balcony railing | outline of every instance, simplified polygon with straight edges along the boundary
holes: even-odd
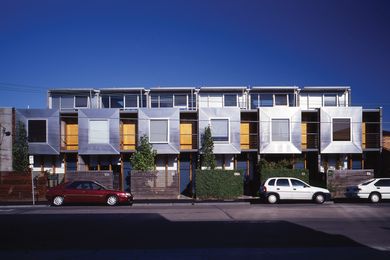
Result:
[[[121,141],[120,146],[121,150],[135,150],[137,145],[137,135],[135,134],[121,134],[120,139]]]
[[[365,133],[364,135],[363,133],[362,148],[365,149],[380,148],[380,134],[378,133]]]
[[[198,141],[197,139],[198,135],[196,134],[180,134],[180,149],[183,150],[193,150],[198,148],[198,144],[197,146]]]
[[[76,135],[61,135],[61,150],[76,151],[78,150],[78,134]]]
[[[242,150],[258,149],[258,134],[256,133],[251,133],[249,134],[241,134],[240,136],[241,140],[240,145]]]
[[[310,149],[318,149],[319,147],[319,141],[318,134],[316,133],[305,133],[307,134],[302,134],[302,148],[303,150]]]

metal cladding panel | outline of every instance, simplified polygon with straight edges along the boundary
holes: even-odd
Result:
[[[79,155],[97,155],[106,154],[104,155],[113,154],[120,154],[120,148],[119,113],[119,109],[80,109],[78,112],[79,136]],[[89,120],[108,120],[109,138],[108,143],[89,143]]]
[[[168,119],[169,130],[168,134],[169,136],[168,143],[152,143],[153,149],[157,151],[157,154],[180,154],[180,108],[140,108],[138,111],[138,131],[139,137],[146,135],[149,137],[150,133],[150,119]]]
[[[56,155],[60,154],[60,133],[59,110],[57,109],[16,109],[16,120],[24,123],[28,132],[28,120],[31,119],[47,120],[47,143],[29,143],[29,154],[36,155],[42,154],[43,155]]]
[[[259,145],[261,154],[301,154],[301,107],[260,107],[259,110],[259,127],[260,143]],[[289,136],[290,141],[272,141],[272,119],[289,119],[290,131],[289,130],[290,138]]]
[[[203,143],[202,142],[202,137],[204,133],[205,128],[210,125],[210,120],[219,118],[224,119],[229,119],[230,126],[229,133],[229,142],[220,142],[214,141],[214,154],[241,154],[240,141],[240,131],[241,111],[239,107],[229,108],[224,108],[199,108],[199,144]]]
[[[321,153],[327,154],[352,153],[362,153],[362,107],[322,107],[320,110],[321,126],[320,124],[321,138]],[[351,118],[351,141],[333,141],[332,139],[333,133],[332,118]]]

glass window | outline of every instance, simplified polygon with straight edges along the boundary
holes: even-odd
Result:
[[[276,185],[277,186],[286,186],[284,187],[288,186],[286,187],[290,186],[288,179],[278,179]]]
[[[88,107],[88,97],[86,96],[75,96],[75,107],[78,108],[84,108]]]
[[[137,108],[138,106],[138,96],[136,95],[126,95],[125,98],[125,106],[128,108]]]
[[[304,187],[306,186],[305,183],[304,183],[301,181],[293,179],[290,179],[292,186],[297,187]]]
[[[151,143],[168,143],[168,132],[169,134],[168,125],[168,119],[151,119],[150,122],[150,135],[149,139]]]
[[[212,137],[214,141],[228,141],[229,139],[229,120],[227,119],[211,119],[211,131]]]
[[[65,109],[69,108],[67,109],[73,109],[74,107],[74,96],[62,96],[61,99],[61,108]]]
[[[88,142],[91,144],[108,144],[109,142],[109,127],[108,120],[90,120],[89,123]]]
[[[269,186],[274,186],[275,184],[275,179],[271,179],[268,183]]]
[[[339,119],[333,119],[333,141],[349,141],[351,140],[351,136],[350,130],[351,132],[350,123],[351,125],[350,119],[341,118]]]
[[[174,99],[175,106],[186,107],[187,107],[187,95],[176,95],[175,94]]]
[[[102,106],[103,108],[107,108],[111,107],[109,105],[109,99],[110,97],[106,95],[107,96],[102,96]]]
[[[261,94],[260,97],[260,106],[265,107],[272,107],[273,105],[273,95],[271,94]]]
[[[337,105],[336,96],[337,95],[332,95],[326,94],[328,95],[324,95],[324,106],[335,106]]]
[[[111,108],[122,108],[124,107],[124,103],[123,96],[119,95],[117,96],[111,96]]]
[[[28,120],[28,142],[33,143],[46,143],[47,128],[46,127],[46,120]]]
[[[295,95],[293,94],[288,94],[289,104],[290,107],[294,107],[296,106],[295,99]]]
[[[93,182],[91,182],[90,185],[92,190],[103,190],[105,189],[101,186]]]
[[[257,94],[251,94],[251,109],[254,109],[260,107],[259,99],[259,95]]]
[[[51,99],[52,104],[51,107],[53,109],[59,109],[60,107],[60,97],[58,96],[52,96]]]
[[[378,180],[374,185],[376,186],[383,187],[390,187],[390,178],[389,180],[385,179],[380,179],[382,180]]]
[[[151,107],[154,108],[158,108],[159,106],[159,101],[158,103],[159,97],[160,96],[155,95],[151,95]]]
[[[275,97],[275,106],[287,106],[287,95],[285,94],[276,94]]]
[[[173,95],[160,95],[160,107],[173,107]]]
[[[290,141],[290,132],[289,119],[272,119],[272,141]]]
[[[237,107],[237,95],[235,94],[225,94],[224,97],[224,106],[227,107]]]

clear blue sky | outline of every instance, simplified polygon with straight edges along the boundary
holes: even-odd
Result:
[[[226,85],[348,85],[352,87],[353,104],[368,107],[384,106],[384,128],[390,129],[390,1],[344,1],[340,0],[306,1],[278,0],[260,1],[230,0],[216,1],[209,0],[183,1],[71,1],[40,1],[0,0],[0,107],[46,107],[46,89],[55,87],[174,86]]]

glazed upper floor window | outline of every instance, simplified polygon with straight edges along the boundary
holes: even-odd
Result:
[[[146,107],[146,98],[144,95],[134,94],[112,94],[108,95],[104,94],[101,97],[101,107],[104,108],[111,108],[128,109],[142,107]]]
[[[47,141],[47,120],[28,120],[28,142],[33,143],[46,143]]]
[[[223,119],[217,118],[219,119],[211,119],[210,122],[211,128],[211,132],[212,138],[214,141],[227,142],[229,141],[229,119]]]
[[[290,141],[290,128],[289,119],[272,119],[272,125],[271,123],[272,131],[272,141]]]
[[[255,93],[257,94],[252,94],[250,95],[251,99],[251,109],[255,109],[259,107],[263,107],[282,106],[288,106],[292,107],[296,106],[295,98],[295,94],[279,94],[263,93],[259,93],[261,94]]]
[[[333,132],[332,130],[333,136],[333,141],[351,141],[351,119],[349,118],[333,118],[332,123]]]

